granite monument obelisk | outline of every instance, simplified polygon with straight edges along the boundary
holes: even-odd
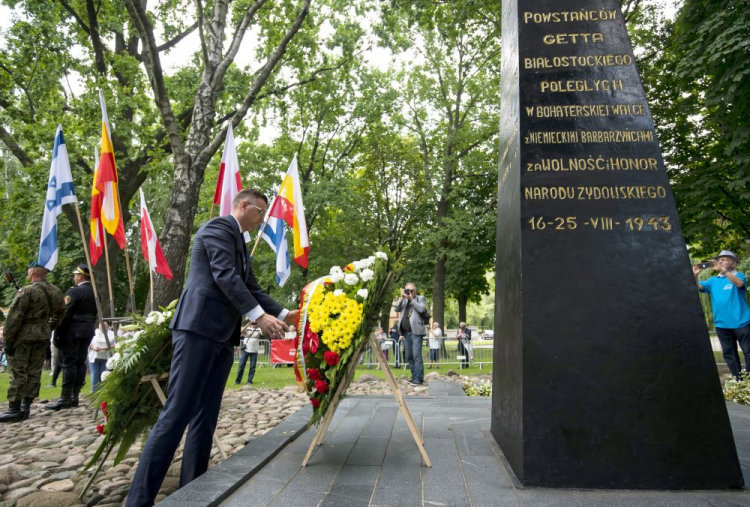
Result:
[[[580,488],[691,489],[740,487],[743,481],[721,388],[669,182],[618,0],[502,0],[503,37],[495,331],[493,382],[492,432],[523,485]]]

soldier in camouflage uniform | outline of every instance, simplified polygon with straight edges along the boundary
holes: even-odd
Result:
[[[0,415],[0,422],[15,422],[29,418],[31,402],[39,395],[42,369],[51,331],[57,327],[63,318],[65,306],[61,291],[46,281],[48,270],[33,262],[28,271],[28,277],[31,283],[18,291],[11,304],[5,326],[5,350],[9,358],[10,382],[8,391],[9,409]]]

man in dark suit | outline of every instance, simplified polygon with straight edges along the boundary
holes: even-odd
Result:
[[[243,233],[259,227],[269,202],[263,194],[251,189],[244,189],[234,199],[231,214],[213,219],[201,227],[195,237],[188,278],[170,326],[173,331],[173,356],[169,380],[167,401],[144,447],[126,502],[129,507],[152,505],[187,425],[188,429],[182,461],[180,488],[206,471],[224,389],[233,361],[233,347],[239,344],[242,315],[256,322],[263,332],[273,338],[282,338],[290,323],[295,322],[298,311],[287,311],[261,289],[252,271]]]
[[[63,409],[77,407],[79,403],[79,394],[85,383],[88,348],[94,336],[97,316],[97,308],[89,270],[86,264],[80,264],[73,272],[75,286],[68,289],[64,297],[65,307],[65,315],[62,322],[55,333],[54,344],[60,351],[61,356],[60,360],[63,372],[63,382],[61,396],[55,401],[47,405],[46,409],[57,411]]]

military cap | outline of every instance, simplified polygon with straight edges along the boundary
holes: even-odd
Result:
[[[73,274],[78,274],[82,275],[86,277],[90,277],[90,272],[88,266],[85,264],[79,264],[73,272]]]

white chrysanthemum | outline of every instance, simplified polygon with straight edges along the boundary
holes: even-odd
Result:
[[[367,299],[369,293],[368,289],[366,289],[362,288],[364,289],[359,289],[356,294],[363,299]]]
[[[155,323],[157,318],[153,315],[149,315],[145,320],[145,323],[150,325]]]
[[[386,260],[388,259],[387,254],[379,251],[375,253],[375,257],[380,258]]]
[[[344,279],[345,275],[342,271],[338,271],[338,272],[333,273],[329,276],[330,280],[334,283],[336,283]]]
[[[159,313],[157,317],[157,322],[155,322],[159,325],[162,325],[165,321],[166,320],[164,314]]]
[[[328,273],[332,275],[336,273],[341,273],[342,271],[341,267],[339,266],[333,266]]]
[[[348,273],[350,274],[346,274],[344,278],[344,282],[349,285],[355,285],[358,283],[359,279],[356,274],[352,273]]]
[[[370,280],[374,277],[374,273],[372,270],[368,269],[364,269],[360,275],[361,279],[366,282]]]
[[[106,378],[112,373],[109,371],[105,371],[101,373],[101,375],[100,380],[102,381],[106,380]]]
[[[106,366],[108,370],[113,370],[119,362],[121,358],[120,354],[116,352],[114,355],[107,360]]]
[[[359,261],[360,270],[368,268],[372,266],[372,261],[369,260],[369,258],[366,258]]]
[[[345,293],[344,292],[344,291],[340,289],[336,289],[333,294],[335,295],[333,296],[339,296]]]
[[[353,261],[352,264],[355,268],[355,271],[359,271],[359,270],[363,269],[364,265],[363,267],[362,261]]]

